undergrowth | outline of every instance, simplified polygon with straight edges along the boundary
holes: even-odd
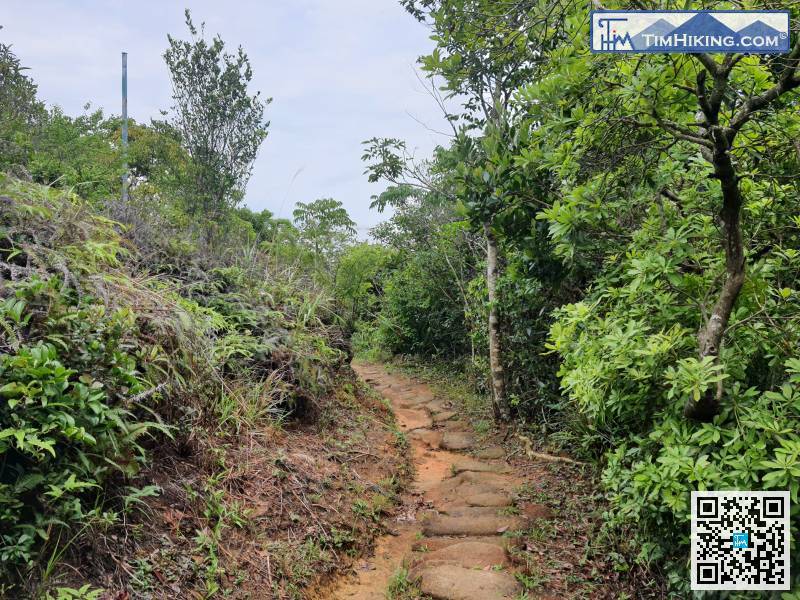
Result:
[[[165,485],[153,483],[153,456],[176,465],[181,456],[205,474],[182,492],[206,525],[195,531],[193,553],[201,557],[204,593],[213,595],[223,583],[219,543],[231,530],[247,527],[247,510],[229,501],[230,491],[223,486],[232,471],[224,447],[257,431],[279,431],[286,422],[314,422],[350,356],[330,298],[303,274],[277,270],[260,251],[231,251],[247,245],[219,238],[212,244],[192,228],[158,227],[170,217],[166,208],[143,220],[141,213],[154,205],[96,208],[74,194],[0,175],[0,464],[0,594],[72,598],[70,588],[58,586],[60,564],[88,554],[100,564],[97,554],[113,535],[145,535],[136,525]],[[159,578],[138,562],[123,576],[145,594]],[[240,235],[232,224],[226,235]],[[89,588],[76,597],[92,597]]]

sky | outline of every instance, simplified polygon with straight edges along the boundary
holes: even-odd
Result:
[[[295,203],[329,196],[341,201],[358,225],[362,239],[370,228],[388,216],[369,209],[370,198],[385,186],[367,182],[361,157],[363,141],[376,136],[403,138],[417,157],[424,157],[447,138],[435,132],[448,130],[440,109],[421,83],[416,58],[434,48],[427,28],[408,15],[396,0],[185,0],[179,3],[168,0],[95,0],[2,0],[0,40],[10,44],[39,87],[40,99],[73,115],[81,114],[87,101],[111,114],[120,114],[120,52],[128,51],[129,117],[143,123],[171,106],[169,76],[162,57],[169,34],[187,39],[183,10],[190,7],[194,23],[205,22],[208,36],[219,33],[231,50],[241,44],[250,57],[254,73],[252,89],[274,99],[265,112],[272,125],[254,166],[244,203],[254,210],[268,209],[279,216],[290,217]]]

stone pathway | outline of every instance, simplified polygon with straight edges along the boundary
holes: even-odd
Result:
[[[374,557],[366,562],[353,578],[341,582],[327,593],[335,600],[384,600],[389,579],[402,567],[406,567],[410,579],[415,581],[423,594],[437,600],[511,600],[522,597],[523,590],[514,574],[514,568],[508,556],[505,533],[528,528],[535,519],[550,518],[549,510],[543,506],[528,506],[522,511],[516,507],[513,491],[521,482],[504,460],[504,450],[498,446],[480,447],[474,434],[447,402],[435,398],[427,386],[400,375],[391,375],[377,365],[353,365],[360,376],[390,401],[401,429],[407,433],[413,454],[416,476],[411,494],[405,501],[395,534],[378,540]]]

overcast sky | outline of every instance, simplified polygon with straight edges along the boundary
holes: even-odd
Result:
[[[185,6],[191,8],[195,24],[205,20],[207,34],[219,33],[231,49],[240,43],[249,55],[254,69],[254,88],[275,99],[266,112],[271,123],[269,135],[261,149],[247,193],[246,204],[256,210],[265,208],[288,218],[296,202],[331,196],[343,202],[362,232],[386,217],[369,210],[370,196],[381,191],[382,186],[369,184],[363,174],[361,142],[376,135],[402,138],[422,157],[445,139],[428,129],[443,131],[447,126],[440,111],[417,78],[416,57],[432,49],[428,30],[405,12],[396,0],[188,0],[90,1],[2,0],[0,39],[12,46],[39,87],[40,98],[75,116],[88,101],[110,113],[120,113],[120,51],[129,52],[129,116],[144,123],[170,105],[170,86],[163,58],[167,33],[189,36],[182,19]]]

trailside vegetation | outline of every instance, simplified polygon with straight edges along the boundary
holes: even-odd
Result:
[[[689,498],[694,489],[789,489],[795,503],[800,492],[800,365],[799,222],[797,213],[800,184],[800,36],[796,34],[800,3],[747,3],[751,9],[789,8],[792,14],[791,52],[781,55],[593,55],[588,51],[589,4],[569,1],[402,0],[410,15],[431,29],[435,48],[418,61],[431,80],[431,92],[452,125],[452,135],[428,160],[411,159],[401,139],[375,138],[366,142],[367,174],[389,185],[374,201],[375,208],[394,207],[394,214],[372,234],[397,256],[382,273],[375,318],[356,332],[357,349],[447,360],[475,378],[482,390],[493,395],[498,419],[505,420],[504,395],[517,421],[547,435],[548,443],[597,461],[607,504],[606,533],[617,544],[620,570],[637,565],[666,580],[674,597],[688,595]],[[670,4],[614,2],[607,9],[733,9],[741,6],[726,2]],[[800,533],[800,520],[792,518],[793,537]]]
[[[173,78],[176,107],[173,120],[131,124],[129,152],[122,154],[119,119],[94,110],[73,118],[36,100],[36,87],[9,46],[0,45],[0,250],[0,597],[16,598],[181,597],[217,597],[237,590],[294,599],[357,556],[379,528],[379,516],[390,508],[407,472],[392,449],[404,447],[386,408],[354,380],[346,328],[369,311],[363,280],[375,274],[337,276],[337,261],[354,228],[341,203],[330,199],[299,205],[293,221],[239,207],[254,157],[266,134],[263,100],[248,90],[252,74],[244,51],[229,57],[220,38],[207,43],[186,14],[192,41],[170,40],[165,58]],[[130,165],[130,199],[118,199],[123,161]],[[339,288],[347,303],[334,299],[334,282]],[[359,474],[367,472],[375,484],[368,488]]]
[[[347,366],[355,353],[378,360],[400,355],[448,367],[489,403],[499,428],[520,427],[551,452],[565,451],[595,465],[604,513],[599,539],[619,573],[633,572],[641,597],[688,597],[689,492],[700,489],[787,490],[800,502],[800,216],[800,2],[612,2],[608,9],[790,9],[792,21],[791,52],[780,55],[593,55],[588,51],[589,4],[572,0],[400,0],[407,13],[432,32],[433,49],[418,61],[452,130],[430,157],[414,158],[400,139],[379,136],[364,142],[366,178],[386,185],[371,207],[392,212],[366,242],[356,240],[356,226],[340,202],[329,197],[298,203],[290,219],[240,206],[256,155],[267,134],[267,100],[250,90],[252,68],[242,48],[232,54],[186,17],[190,40],[169,37],[165,58],[172,79],[174,107],[166,120],[131,124],[129,151],[122,155],[119,118],[90,108],[74,117],[38,101],[36,86],[10,47],[0,45],[0,595],[53,598],[98,597],[104,589],[210,597],[238,589],[292,599],[357,555],[409,474],[393,457],[407,447],[384,406],[355,383]],[[118,200],[123,164],[130,166],[130,200]],[[800,586],[800,554],[792,552],[793,587]],[[800,535],[798,513],[791,517],[792,537]]]

